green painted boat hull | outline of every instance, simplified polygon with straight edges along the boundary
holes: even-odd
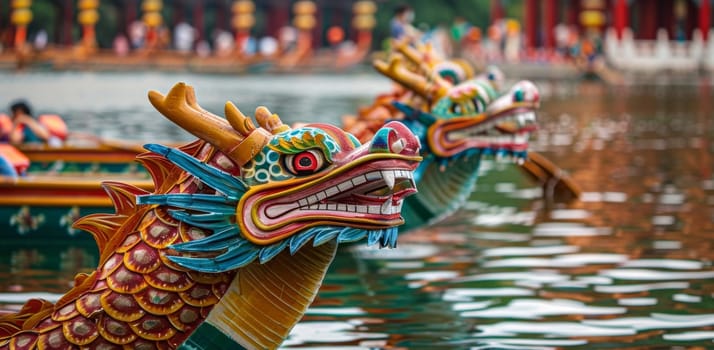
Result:
[[[103,206],[45,206],[24,205],[20,206],[0,206],[0,238],[2,242],[59,241],[73,241],[94,242],[92,235],[82,230],[72,229],[72,223],[77,219],[86,215],[98,213],[111,213],[114,208]]]

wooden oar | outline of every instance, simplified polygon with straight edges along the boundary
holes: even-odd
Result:
[[[542,185],[544,197],[548,200],[559,202],[569,202],[578,198],[582,191],[574,180],[564,171],[544,156],[536,152],[529,152],[527,160],[520,167],[523,171]]]

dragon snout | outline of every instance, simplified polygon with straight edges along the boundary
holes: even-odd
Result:
[[[514,102],[527,102],[536,104],[539,103],[540,98],[539,94],[538,89],[532,82],[528,81],[521,81],[516,83],[512,89],[512,94]]]
[[[419,155],[420,144],[418,138],[402,123],[393,121],[385,124],[385,126],[378,130],[370,144],[369,149],[369,153],[390,153],[399,154],[407,156],[415,156]]]

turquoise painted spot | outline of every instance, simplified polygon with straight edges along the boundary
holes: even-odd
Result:
[[[270,167],[270,173],[273,178],[279,178],[284,177],[283,170],[281,166],[277,164],[272,164]]]
[[[256,165],[258,164],[262,164],[264,162],[265,158],[263,154],[264,153],[259,153],[253,159]]]
[[[255,178],[257,181],[262,182],[266,182],[268,181],[270,177],[267,170],[265,169],[261,169],[257,171],[256,170]]]

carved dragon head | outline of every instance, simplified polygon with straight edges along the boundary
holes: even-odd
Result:
[[[295,129],[283,124],[278,117],[261,106],[255,112],[258,128],[230,102],[226,104],[225,113],[227,122],[205,111],[196,103],[193,90],[180,82],[165,97],[157,92],[150,92],[150,101],[164,115],[185,129],[212,144],[240,167],[240,176],[234,176],[179,151],[158,145],[147,145],[148,149],[164,156],[214,190],[213,193],[173,193],[155,194],[138,197],[139,203],[168,205],[177,208],[171,212],[172,216],[195,227],[213,230],[214,234],[206,238],[172,245],[177,254],[167,258],[183,267],[204,272],[219,272],[239,268],[257,259],[263,264],[285,249],[293,253],[309,241],[316,246],[332,240],[339,242],[355,241],[367,237],[369,243],[392,247],[396,245],[397,227],[403,223],[400,213],[403,198],[416,192],[412,173],[419,161],[419,141],[402,123],[391,122],[377,132],[371,142],[362,145],[356,138],[336,127],[324,124],[311,124]]]
[[[535,128],[535,111],[539,106],[540,100],[537,88],[529,81],[518,82],[505,94],[498,93],[497,87],[501,80],[497,73],[482,75],[475,79],[463,81],[455,84],[442,78],[441,74],[425,65],[420,65],[420,72],[415,72],[404,63],[403,57],[410,58],[412,54],[394,55],[389,62],[376,61],[374,65],[378,71],[406,87],[429,103],[424,106],[398,102],[394,105],[404,113],[410,129],[419,135],[424,145],[423,155],[432,155],[438,159],[444,160],[478,152],[511,155],[520,160],[524,159],[529,135]],[[402,53],[410,50],[402,48]]]

